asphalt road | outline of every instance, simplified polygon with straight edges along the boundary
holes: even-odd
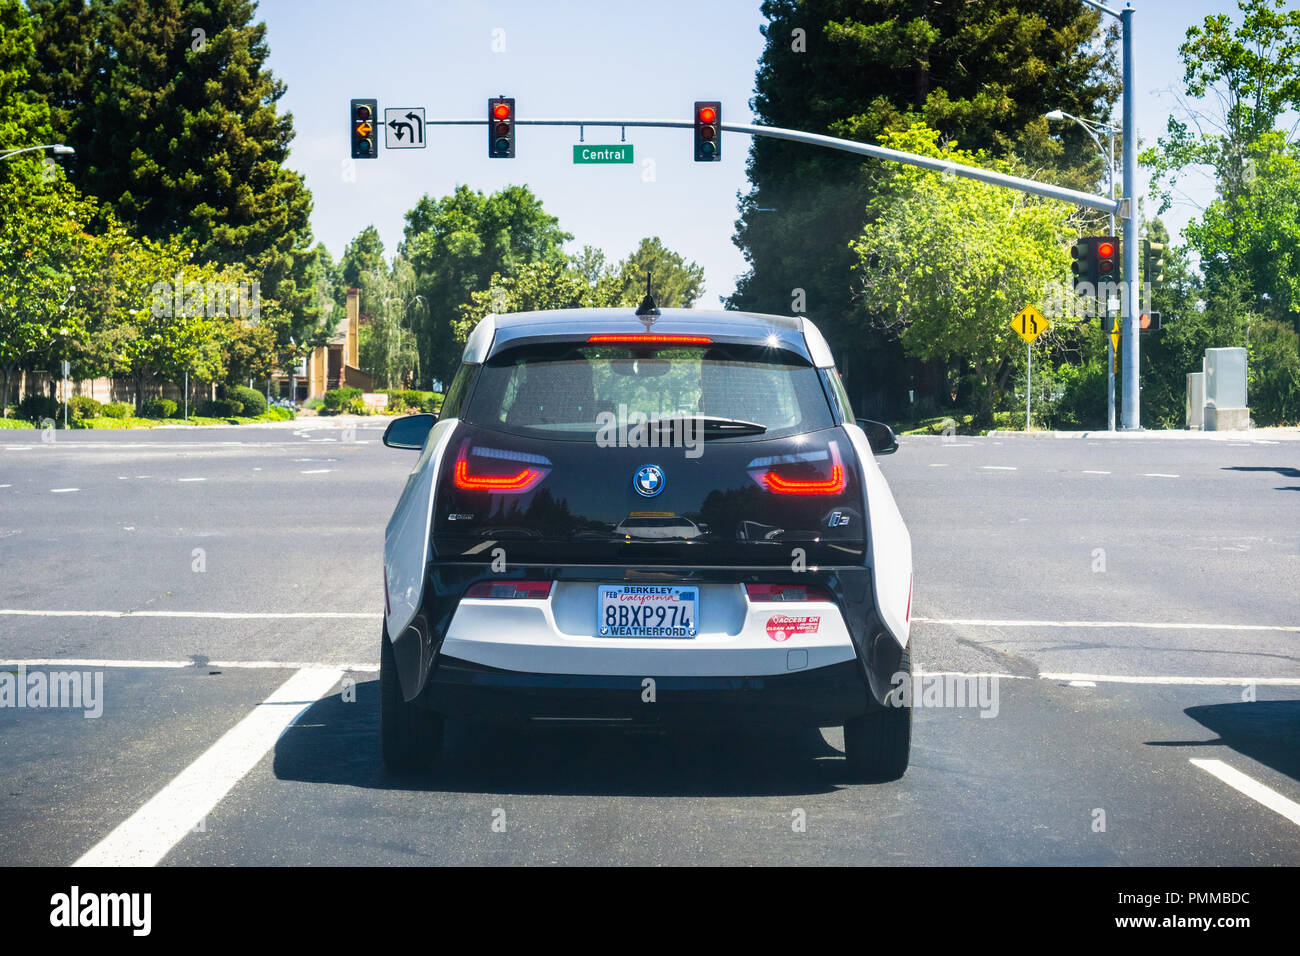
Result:
[[[903,781],[873,786],[845,782],[837,729],[774,738],[748,734],[634,735],[605,730],[516,732],[452,723],[444,769],[434,778],[389,775],[378,760],[376,700],[382,530],[414,456],[381,447],[379,422],[303,421],[282,426],[56,434],[49,444],[30,431],[0,434],[0,668],[101,674],[100,717],[77,709],[0,707],[0,863],[65,865],[82,861],[178,864],[596,863],[1181,864],[1300,864],[1300,442],[1001,438],[909,441],[882,465],[911,529],[916,567],[913,662],[922,670],[997,677],[996,708],[917,707],[912,766]]]

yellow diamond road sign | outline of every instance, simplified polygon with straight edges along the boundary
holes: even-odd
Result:
[[[1024,339],[1027,343],[1032,344],[1036,338],[1048,329],[1051,324],[1035,306],[1028,305],[1012,319],[1010,324],[1014,331]]]

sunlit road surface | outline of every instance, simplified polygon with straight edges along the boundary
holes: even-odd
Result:
[[[0,672],[80,674],[103,689],[94,709],[0,706],[0,862],[12,864],[412,864],[503,863],[1300,864],[1300,444],[1248,437],[1239,441],[915,439],[881,462],[911,529],[916,565],[912,658],[934,687],[948,674],[981,692],[963,705],[917,707],[911,770],[899,783],[851,785],[843,773],[839,731],[638,735],[609,730],[518,731],[450,723],[444,767],[434,776],[394,776],[381,766],[376,735],[382,530],[415,456],[380,446],[381,424],[317,421],[280,427],[72,433],[45,444],[35,432],[5,432],[0,446]]]

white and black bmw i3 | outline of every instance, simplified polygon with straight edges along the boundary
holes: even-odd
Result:
[[[899,673],[908,674],[912,566],[909,534],[874,457],[898,446],[886,425],[854,419],[827,345],[814,325],[802,317],[646,308],[584,309],[486,316],[472,332],[438,419],[426,414],[395,419],[384,436],[387,446],[421,450],[385,534],[385,620],[381,664],[381,733],[384,758],[394,768],[429,764],[440,749],[444,717],[699,726],[727,722],[843,727],[847,760],[860,780],[901,777],[909,762],[911,711],[892,696]]]

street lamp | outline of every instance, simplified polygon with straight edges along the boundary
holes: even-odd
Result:
[[[75,149],[69,146],[62,144],[45,144],[47,145],[36,146],[0,152],[0,159],[7,159],[22,153],[47,149],[51,150],[57,155],[70,155],[75,154]]]
[[[1109,179],[1109,197],[1113,200],[1115,179],[1114,146],[1115,135],[1120,130],[1112,125],[1098,121],[1088,121],[1058,109],[1044,114],[1049,121],[1072,120],[1086,131],[1096,145],[1103,160],[1107,164]],[[1113,340],[1108,334],[1107,338],[1108,364],[1107,368],[1108,388],[1108,430],[1115,431],[1115,357]],[[1109,137],[1109,149],[1104,148],[1096,131],[1106,132]],[[1109,234],[1114,236],[1116,227],[1114,211],[1109,216]],[[1106,307],[1109,312],[1109,304]]]

